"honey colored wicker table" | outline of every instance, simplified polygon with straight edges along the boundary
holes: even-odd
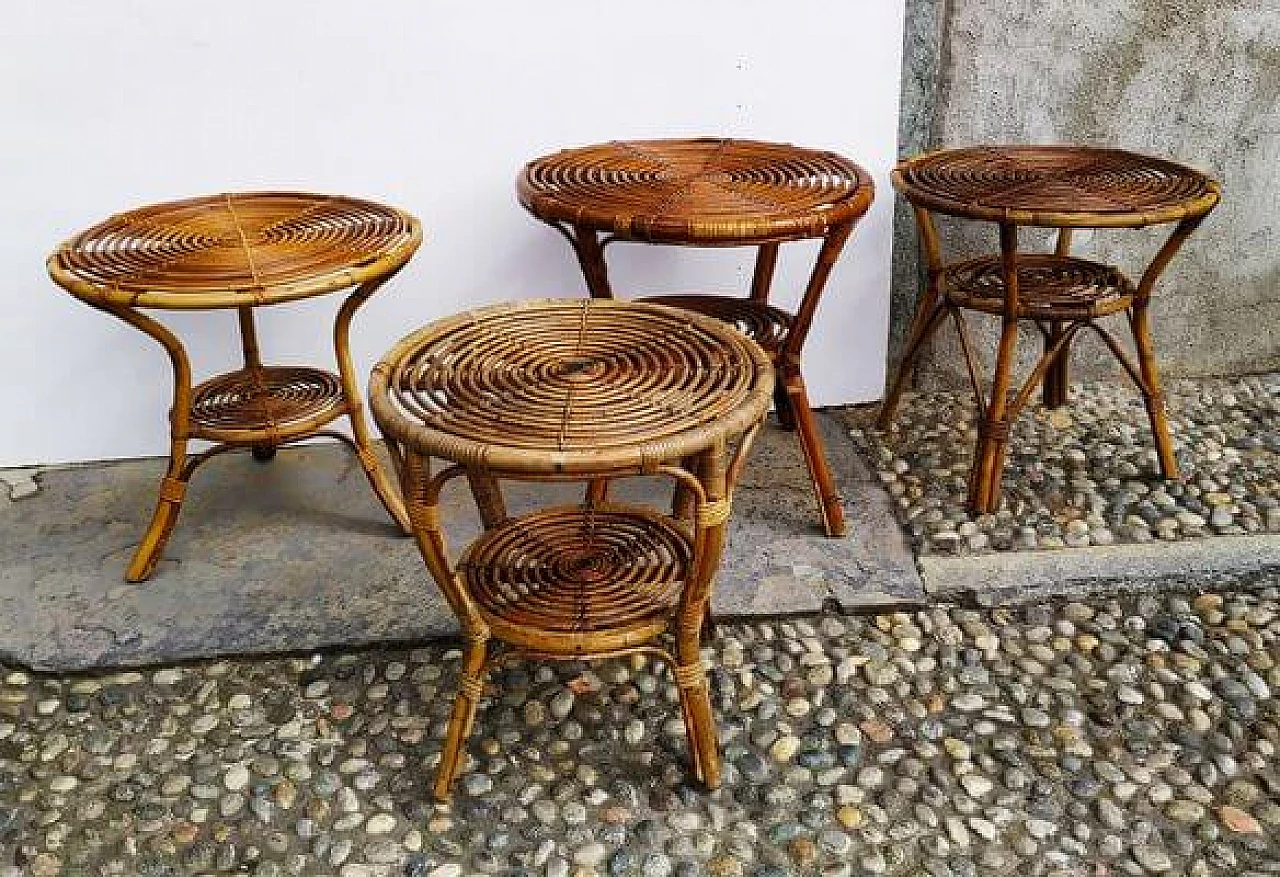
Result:
[[[1068,349],[1081,329],[1096,332],[1143,394],[1163,476],[1179,477],[1149,325],[1149,305],[1155,283],[1183,243],[1220,200],[1219,184],[1199,172],[1169,161],[1115,149],[1069,146],[995,146],[944,150],[903,161],[892,174],[893,184],[915,208],[929,279],[914,318],[901,365],[880,413],[880,428],[889,426],[911,365],[927,339],[948,315],[955,322],[981,421],[977,453],[970,479],[969,506],[977,513],[996,511],[1010,426],[1042,383],[1045,405],[1055,407],[1067,403]],[[1134,228],[1175,223],[1174,229],[1136,285],[1114,266],[1070,256],[1072,228]],[[934,213],[998,224],[1001,254],[945,264]],[[1000,316],[1002,327],[989,401],[984,399],[980,372],[962,315],[965,309]],[[1044,350],[1023,385],[1009,399],[1020,320],[1034,324],[1043,335]],[[1058,228],[1053,254],[1019,254],[1019,226]],[[1127,318],[1136,349],[1136,364],[1112,334],[1096,320],[1121,313]]]
[[[546,659],[595,658],[635,653],[655,654],[671,668],[679,691],[694,775],[711,788],[720,782],[719,753],[699,644],[730,513],[731,496],[754,436],[766,415],[773,386],[772,363],[760,346],[723,324],[703,316],[654,305],[589,299],[573,301],[547,300],[489,307],[437,322],[404,339],[375,367],[369,391],[372,411],[398,462],[406,501],[422,556],[461,624],[466,640],[460,685],[434,784],[436,797],[447,799],[483,690],[487,669],[504,650]],[[496,479],[578,481],[644,475],[668,477],[687,500],[672,515],[589,495],[581,504],[550,507],[510,519],[497,492],[476,494],[487,527],[452,565],[437,508],[442,485],[459,475]],[[431,456],[453,463],[432,474]],[[674,653],[660,643],[667,633],[674,637]]]
[[[873,201],[873,184],[868,174],[853,162],[834,154],[779,144],[723,139],[616,142],[563,151],[528,163],[518,181],[519,200],[531,213],[560,231],[574,248],[592,297],[612,298],[604,256],[605,246],[616,241],[713,247],[750,246],[759,248],[748,298],[700,294],[659,295],[645,299],[706,314],[731,323],[763,346],[778,370],[774,404],[782,426],[797,430],[817,497],[825,533],[834,536],[845,534],[843,509],[810,406],[801,368],[801,354],[828,277],[855,225]],[[822,239],[821,249],[796,313],[789,313],[768,302],[780,244],[803,239]]]
[[[174,401],[170,416],[170,459],[153,519],[125,574],[128,581],[141,582],[152,574],[175,524],[192,472],[208,458],[230,449],[249,447],[258,459],[269,459],[278,445],[324,434],[345,441],[355,452],[379,499],[406,533],[410,527],[401,502],[376,460],[364,414],[348,342],[349,325],[357,309],[411,258],[423,237],[416,218],[390,207],[351,198],[293,193],[249,193],[209,196],[145,207],[112,217],[62,244],[47,262],[52,279],[85,303],[115,316],[160,342],[170,358],[174,375]],[[339,310],[333,331],[338,374],[303,366],[267,366],[261,362],[253,309],[355,287]],[[193,386],[189,359],[178,337],[142,309],[236,309],[242,338],[244,367]],[[343,414],[351,421],[352,436],[323,428]],[[192,438],[216,443],[202,453],[187,455]]]

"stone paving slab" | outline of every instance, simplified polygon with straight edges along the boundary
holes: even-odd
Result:
[[[372,496],[360,470],[341,447],[321,445],[282,450],[275,461],[264,466],[239,453],[216,458],[198,471],[164,560],[152,580],[140,587],[124,583],[122,573],[150,514],[163,464],[152,460],[42,472],[38,494],[0,505],[0,611],[9,622],[0,627],[0,656],[36,669],[73,669],[420,639],[454,632],[456,626],[411,540],[397,534]],[[894,521],[888,499],[857,455],[838,416],[823,414],[821,419],[850,520],[850,537],[834,541],[820,535],[807,477],[794,436],[772,427],[763,433],[738,491],[728,545],[712,606],[724,617],[812,612],[832,603],[844,608],[923,599],[923,589],[906,540]],[[445,519],[457,547],[478,525],[468,496],[460,488],[446,496]],[[554,487],[517,485],[509,493],[513,512],[543,498],[571,501],[576,494]],[[622,497],[666,503],[665,486],[637,480],[620,489]]]

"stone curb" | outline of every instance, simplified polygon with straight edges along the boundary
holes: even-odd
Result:
[[[926,592],[930,597],[957,599],[966,596],[988,604],[994,596],[1001,602],[1117,587],[1128,581],[1212,574],[1252,573],[1269,568],[1280,568],[1280,534],[1208,537],[1175,542],[1112,545],[1050,551],[1012,552],[964,557],[921,557],[917,559]]]

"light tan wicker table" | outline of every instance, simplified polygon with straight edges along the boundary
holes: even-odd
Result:
[[[829,275],[853,229],[873,201],[874,189],[870,175],[856,164],[836,154],[784,144],[716,138],[616,142],[566,150],[529,162],[517,182],[519,200],[532,214],[560,231],[574,247],[591,296],[612,298],[604,255],[605,247],[615,241],[706,247],[756,247],[758,251],[749,296],[742,298],[702,293],[653,296],[645,299],[689,309],[732,323],[768,350],[777,371],[775,406],[781,426],[797,430],[827,536],[845,534],[843,508],[811,409],[801,369],[801,355]],[[818,257],[795,314],[777,307],[768,301],[780,244],[805,239],[822,240]]]
[[[1095,331],[1142,393],[1164,477],[1179,477],[1150,330],[1149,307],[1154,286],[1174,255],[1220,200],[1219,184],[1200,172],[1166,160],[1117,149],[1063,145],[1011,145],[945,149],[903,161],[892,174],[893,184],[915,208],[929,281],[917,309],[901,365],[880,412],[880,428],[888,428],[913,362],[926,340],[949,315],[956,325],[980,417],[980,437],[970,480],[969,507],[976,513],[996,512],[1010,426],[1041,384],[1046,407],[1059,407],[1067,402],[1069,346],[1084,329]],[[1114,266],[1070,255],[1073,228],[1139,228],[1163,224],[1175,227],[1136,284]],[[945,264],[934,213],[998,224],[1000,254]],[[962,314],[966,310],[998,316],[1003,324],[988,401],[984,396],[983,383]],[[1036,325],[1044,339],[1043,353],[1020,388],[1010,394],[1020,321]],[[1058,229],[1054,253],[1019,253],[1018,230],[1022,225]],[[1114,315],[1125,316],[1134,340],[1136,364],[1098,319]]]
[[[256,458],[268,460],[278,445],[322,434],[338,438],[353,448],[379,499],[403,530],[409,526],[400,498],[378,464],[365,418],[348,344],[349,325],[356,310],[412,257],[423,237],[417,219],[394,208],[353,198],[295,193],[248,193],[211,196],[148,206],[112,217],[62,244],[47,261],[52,279],[87,304],[118,317],[161,343],[173,366],[174,400],[170,415],[170,458],[155,514],[125,574],[128,581],[139,582],[151,576],[175,524],[192,472],[204,461],[231,448],[251,448]],[[333,332],[338,374],[304,366],[269,366],[262,363],[253,315],[254,309],[355,287],[338,312]],[[180,310],[235,309],[239,317],[245,367],[193,386],[189,360],[180,339],[143,309]],[[351,422],[352,437],[323,427],[345,414]],[[188,455],[188,444],[195,438],[216,443],[200,454]]]
[[[655,654],[671,668],[679,690],[694,775],[711,788],[720,782],[719,753],[699,644],[730,513],[731,494],[771,399],[774,372],[768,355],[746,336],[708,317],[657,305],[591,299],[498,305],[440,321],[404,339],[375,367],[369,393],[371,408],[400,468],[407,507],[425,561],[458,618],[467,641],[460,685],[434,785],[436,797],[447,798],[482,695],[487,669],[503,649],[550,659],[612,656],[640,652]],[[590,493],[580,505],[554,506],[510,519],[496,490],[475,491],[486,531],[451,563],[437,506],[442,485],[460,475],[491,487],[494,480],[593,481],[639,475],[669,477],[678,489],[672,514],[610,500],[607,493]],[[452,463],[432,474],[431,456]],[[666,633],[674,636],[674,654],[660,643]]]

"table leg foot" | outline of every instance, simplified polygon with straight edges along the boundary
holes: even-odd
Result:
[[[673,670],[677,683],[686,727],[691,765],[696,779],[709,789],[719,788],[721,778],[721,767],[715,728],[711,706],[705,669],[700,660],[696,660],[691,663],[678,664]]]
[[[1142,379],[1143,399],[1157,451],[1161,473],[1166,479],[1175,480],[1181,476],[1168,424],[1167,411],[1155,356],[1154,343],[1150,330],[1147,306],[1143,304],[1134,307],[1131,323]]]
[[[376,495],[396,524],[405,535],[413,535],[412,527],[400,496],[387,478],[371,447],[357,443],[353,447],[369,482]]]
[[[480,638],[469,639],[464,658],[458,693],[449,723],[433,788],[433,795],[437,801],[448,801],[451,793],[451,787],[463,761],[465,742],[471,731],[483,690],[487,648],[487,640]]]
[[[147,580],[153,573],[159,561],[179,515],[186,487],[186,480],[167,474],[161,484],[160,496],[150,524],[125,574],[126,580],[132,583],[139,583]]]
[[[269,444],[259,444],[252,447],[251,452],[254,459],[259,462],[267,462],[275,458],[278,449],[273,445]]]
[[[810,406],[803,378],[798,372],[792,372],[781,377],[792,409],[796,415],[797,431],[819,505],[824,531],[829,537],[843,537],[846,532],[843,508],[833,476],[828,465],[818,425]]]

